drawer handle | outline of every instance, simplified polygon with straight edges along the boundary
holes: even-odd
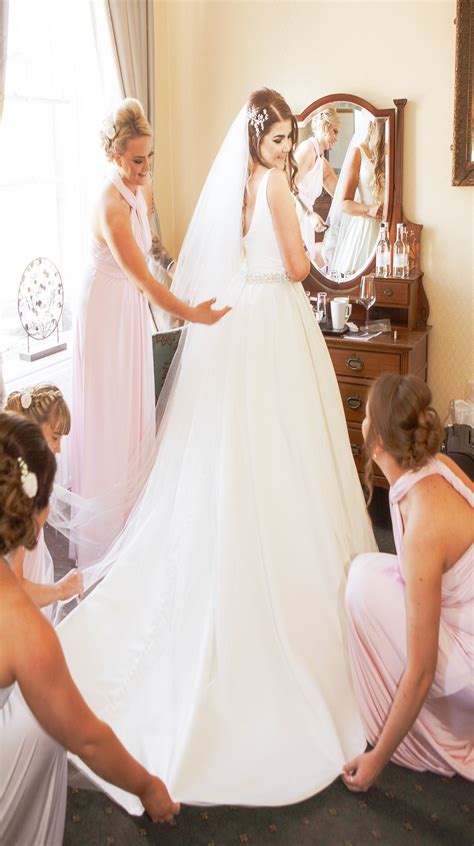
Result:
[[[350,396],[348,397],[347,398],[347,402],[348,406],[352,409],[357,409],[361,407],[362,403],[362,401],[360,397],[356,396]]]
[[[351,447],[352,455],[355,457],[359,456],[361,453],[361,449],[359,445],[351,443],[350,445]]]
[[[388,287],[386,288],[385,288],[383,293],[384,293],[385,296],[389,297],[393,296],[394,292],[392,288]]]
[[[354,371],[360,371],[363,367],[363,363],[361,359],[357,356],[352,356],[346,360],[346,364],[348,368]]]

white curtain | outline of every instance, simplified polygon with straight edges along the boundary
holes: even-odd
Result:
[[[136,98],[142,103],[154,134],[155,128],[154,22],[153,0],[104,0],[112,41],[115,59],[123,96]],[[169,286],[169,278],[159,260],[151,270],[162,283]],[[154,214],[155,227],[161,243],[161,229],[158,215],[155,207]],[[156,309],[152,308],[155,320],[161,323],[162,314],[160,320]]]
[[[9,0],[0,0],[0,122],[2,117],[4,98],[4,91],[6,70],[7,48],[8,20]]]
[[[112,38],[116,62],[124,97],[134,97],[141,101],[153,129],[154,127],[154,38],[153,15],[153,0],[104,0]]]
[[[155,130],[155,95],[154,72],[154,25],[153,0],[104,0],[111,34],[117,68],[124,97],[135,97],[142,103],[153,131]],[[155,209],[155,221],[158,234],[161,236],[159,220]]]

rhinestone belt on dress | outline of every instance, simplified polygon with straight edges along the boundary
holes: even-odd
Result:
[[[272,283],[291,282],[291,279],[285,271],[274,271],[276,272],[258,273],[248,273],[246,276],[246,281],[251,284]]]

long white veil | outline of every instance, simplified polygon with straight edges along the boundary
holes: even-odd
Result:
[[[242,208],[248,165],[248,139],[247,106],[243,106],[229,130],[211,168],[195,209],[181,249],[171,290],[179,297],[193,303],[206,299],[214,295],[218,296],[220,305],[232,305],[241,290],[242,278]]]
[[[248,165],[248,137],[247,104],[240,111],[227,134],[210,170],[189,225],[178,260],[171,290],[180,298],[194,304],[216,296],[218,306],[235,305],[245,284],[243,260],[242,211]],[[168,428],[174,390],[179,381],[184,380],[189,385],[187,393],[186,419],[180,419],[174,412],[172,424],[189,428],[189,440],[192,436],[193,419],[201,406],[206,374],[210,368],[221,367],[223,391],[225,386],[225,361],[215,361],[213,344],[208,342],[226,331],[226,317],[212,327],[195,324],[188,324],[182,332],[180,341],[158,401],[156,412],[156,434],[149,448],[145,479],[143,475],[137,480],[132,492],[136,497],[134,506],[124,528],[103,558],[83,571],[86,590],[102,579],[139,530],[141,505],[147,490],[155,481],[149,477],[162,473],[164,478],[168,472],[167,461],[160,457],[160,445],[163,433]],[[119,493],[112,492],[111,504],[107,503],[105,496],[94,506],[113,509],[119,506]],[[92,512],[91,503],[86,503],[82,510],[86,516]],[[219,398],[213,396],[214,410],[218,415]],[[179,465],[180,456],[177,452],[171,460]],[[55,522],[60,523],[59,514]]]

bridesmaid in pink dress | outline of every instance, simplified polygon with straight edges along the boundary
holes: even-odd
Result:
[[[192,307],[177,298],[151,275],[145,259],[152,245],[148,206],[142,191],[150,192],[150,167],[153,155],[151,129],[140,103],[133,99],[125,99],[106,122],[101,138],[105,153],[111,164],[110,173],[93,212],[91,254],[78,307],[74,346],[72,410],[74,422],[71,449],[72,490],[88,502],[97,501],[97,517],[84,527],[83,539],[87,538],[87,547],[80,541],[73,553],[81,566],[101,557],[121,530],[143,482],[155,435],[154,381],[148,305],[149,301],[182,320],[212,324],[228,311],[211,309],[214,299]]]
[[[473,515],[474,495],[471,481],[452,460],[438,453],[443,429],[432,406],[429,386],[415,377],[386,374],[376,381],[369,394],[363,426],[370,489],[371,457],[390,481],[390,504],[397,555],[371,553],[358,556],[351,565],[346,594],[350,658],[357,697],[372,750],[345,764],[343,779],[350,791],[367,791],[389,760],[416,771],[430,771],[446,776],[457,774],[474,781],[474,642]]]
[[[64,601],[83,593],[83,576],[76,568],[72,568],[63,578],[55,582],[55,578],[53,561],[45,541],[43,529],[41,527],[35,549],[27,549],[23,546],[17,547],[11,561],[12,570],[25,591],[50,622],[54,621],[57,601]],[[5,404],[4,411],[25,417],[39,426],[50,449],[55,455],[60,453],[62,437],[69,434],[71,426],[71,419],[69,409],[60,390],[55,385],[44,384],[10,393]]]

